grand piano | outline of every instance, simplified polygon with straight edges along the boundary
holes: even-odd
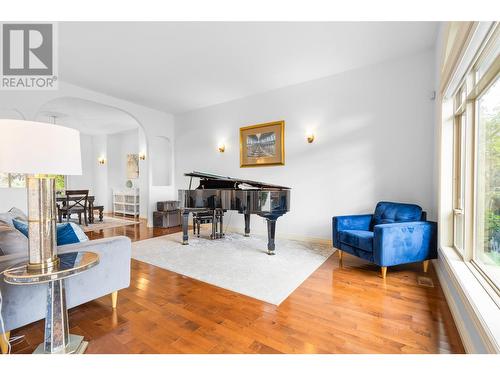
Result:
[[[268,238],[267,252],[270,256],[275,254],[275,231],[277,219],[290,210],[290,188],[261,182],[240,179],[199,172],[185,173],[185,176],[190,177],[189,190],[179,190],[179,201],[182,214],[183,244],[188,244],[188,222],[190,213],[203,210],[211,210],[215,215],[216,211],[234,210],[244,215],[245,223],[245,237],[250,235],[250,214],[256,214],[265,218],[267,222]],[[200,178],[200,183],[196,189],[191,189],[193,178]]]

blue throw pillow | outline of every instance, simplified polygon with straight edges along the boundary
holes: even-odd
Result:
[[[26,222],[15,219],[12,220],[12,221],[15,228],[21,232],[21,233],[27,237],[28,237],[29,234],[28,229],[28,225]]]
[[[83,231],[79,226],[73,223],[60,223],[56,225],[57,235],[57,245],[60,246],[74,243],[78,243],[88,241],[88,238]],[[13,221],[14,227],[22,233],[27,237],[29,236],[28,223],[15,219]]]
[[[56,225],[57,233],[57,245],[60,246],[75,243],[84,242],[89,240],[81,228],[77,224],[69,222],[71,223],[60,223]]]

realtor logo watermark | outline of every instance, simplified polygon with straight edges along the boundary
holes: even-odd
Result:
[[[57,71],[57,57],[56,53],[57,35],[57,29],[56,24],[48,23],[1,23],[1,46],[0,89],[9,90],[50,90],[57,89],[58,80]]]

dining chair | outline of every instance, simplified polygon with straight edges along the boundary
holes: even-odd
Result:
[[[62,206],[58,206],[58,214],[59,222],[63,222],[61,221],[64,214],[69,223],[71,214],[77,214],[79,219],[79,224],[82,225],[82,213],[84,217],[84,222],[87,227],[88,223],[88,198],[89,190],[66,190],[65,195],[65,199]]]

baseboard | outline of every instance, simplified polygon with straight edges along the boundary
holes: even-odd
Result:
[[[465,350],[467,354],[472,354],[476,352],[469,333],[467,329],[464,324],[463,320],[456,302],[451,292],[448,282],[448,280],[444,274],[444,272],[439,264],[439,261],[433,261],[434,269],[435,269],[442,289],[449,307],[463,345]]]
[[[471,302],[471,298],[469,297],[454,273],[447,257],[440,248],[439,253],[439,259],[433,262],[439,281],[449,307],[461,339],[465,350],[467,354],[498,353],[498,349],[488,330],[483,322],[477,309]],[[468,326],[466,322],[470,322]]]

